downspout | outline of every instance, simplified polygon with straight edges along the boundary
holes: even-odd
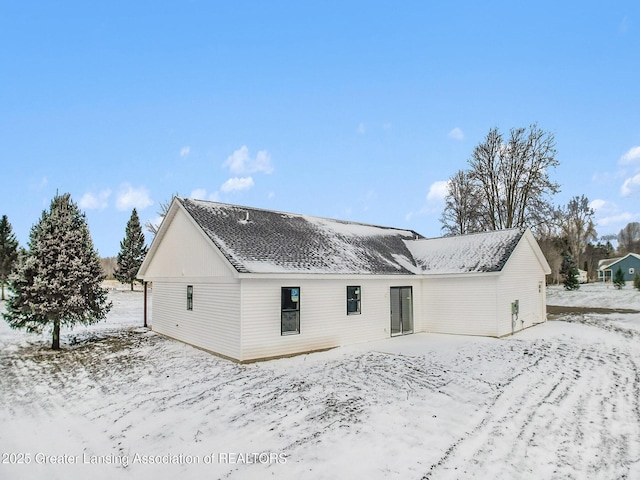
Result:
[[[143,313],[144,321],[144,325],[142,325],[146,328],[148,326],[147,321],[147,305],[148,287],[148,283],[149,282],[145,281],[143,282],[144,288],[144,315]]]

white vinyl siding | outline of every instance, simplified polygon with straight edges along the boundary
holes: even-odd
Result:
[[[474,274],[456,276],[434,276],[423,279],[424,331],[435,333],[443,333],[488,336],[498,336],[496,315],[497,289],[498,274]]]
[[[145,273],[145,279],[152,281],[156,278],[207,277],[234,277],[234,271],[220,252],[193,223],[191,219],[179,208],[166,231]]]
[[[190,344],[225,356],[238,359],[240,355],[240,292],[239,283],[193,283],[193,310],[187,310],[186,305],[187,283],[168,283],[155,281],[153,287],[154,302],[152,327],[154,331]]]
[[[547,313],[543,310],[546,304],[545,293],[545,274],[536,257],[531,254],[531,249],[528,243],[528,239],[524,237],[513,252],[503,270],[498,282],[498,294],[499,302],[497,306],[499,319],[498,336],[503,336],[512,333],[512,326],[511,303],[518,299],[519,303],[519,312],[514,331],[518,331],[544,321]],[[538,289],[541,282],[542,288]]]
[[[296,286],[300,286],[301,303],[300,316],[300,334],[282,336],[280,331],[281,297],[281,287],[293,285],[291,281],[274,279],[242,279],[243,314],[242,337],[242,361],[297,353],[386,338],[390,337],[390,321],[389,288],[394,285],[414,286],[414,291],[419,291],[420,285],[419,280],[400,276],[397,280],[364,278],[360,277],[356,280],[352,277],[343,280],[329,279],[302,279],[296,282]],[[361,285],[361,315],[347,315],[345,307],[345,293],[347,285]],[[421,310],[414,299],[414,318],[418,317]]]

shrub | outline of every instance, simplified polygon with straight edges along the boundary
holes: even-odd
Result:
[[[613,281],[614,286],[618,289],[620,289],[624,287],[626,282],[625,283],[624,275],[621,268],[619,266],[614,276]]]

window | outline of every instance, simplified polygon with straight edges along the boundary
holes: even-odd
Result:
[[[360,314],[361,312],[361,286],[347,286],[347,315]]]
[[[187,289],[187,310],[193,310],[193,286],[188,284]]]
[[[298,334],[300,333],[300,287],[281,287],[281,335]]]
[[[629,269],[629,273],[630,275],[634,275],[635,271],[634,267],[630,267]]]

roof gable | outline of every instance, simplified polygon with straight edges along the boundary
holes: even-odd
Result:
[[[158,232],[140,270],[140,274],[147,278],[174,277],[209,277],[234,276],[237,272],[226,260],[219,250],[214,248],[211,242],[188,214],[177,204],[173,205],[163,221],[162,228]]]
[[[415,263],[404,241],[423,237],[412,231],[302,215],[279,212],[199,200],[177,198],[177,200],[239,273],[339,273],[362,274],[414,274]]]
[[[600,260],[598,270],[608,270],[618,263],[619,263],[628,259],[632,260],[636,260],[640,262],[640,255],[635,253],[629,253],[623,257],[619,257],[607,259]]]

